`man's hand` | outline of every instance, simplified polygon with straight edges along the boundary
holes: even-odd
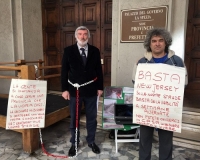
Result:
[[[97,90],[97,95],[100,97],[102,95],[103,91],[101,90]]]
[[[62,94],[62,97],[66,100],[70,100],[70,95],[68,91],[64,91]]]

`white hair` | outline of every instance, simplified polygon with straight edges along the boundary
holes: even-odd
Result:
[[[90,32],[88,28],[84,26],[79,26],[75,31],[75,37],[77,40],[77,31],[80,30],[87,30],[88,32],[88,38],[90,38]]]

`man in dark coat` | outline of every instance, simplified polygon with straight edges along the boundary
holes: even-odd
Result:
[[[71,158],[77,154],[77,150],[79,142],[79,138],[80,134],[79,131],[80,111],[83,103],[84,103],[86,115],[86,121],[87,135],[86,139],[89,147],[92,148],[93,153],[100,154],[100,149],[95,143],[95,136],[97,124],[97,98],[102,95],[103,91],[103,76],[101,62],[100,53],[99,49],[92,45],[88,44],[88,40],[90,37],[90,32],[85,26],[81,26],[76,29],[75,33],[75,37],[77,41],[77,43],[68,47],[64,48],[64,53],[62,61],[61,77],[62,91],[62,97],[67,100],[69,100],[70,113],[71,119],[70,123],[71,137],[70,141],[72,144],[68,154]],[[75,112],[78,107],[78,113]],[[78,120],[76,117],[77,113],[78,115]]]

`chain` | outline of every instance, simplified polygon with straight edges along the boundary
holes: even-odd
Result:
[[[37,77],[38,66],[36,65],[34,65],[35,69],[35,80],[39,80],[41,77],[42,76]]]
[[[42,138],[41,128],[39,128],[40,139],[42,150],[47,156],[51,156],[57,158],[64,158],[62,159],[67,158],[69,157],[67,156],[55,155],[47,152],[45,148],[43,143]],[[36,76],[36,71],[35,73],[35,80],[39,80],[41,78]],[[36,68],[35,66],[35,69],[37,72]]]
[[[76,88],[77,88],[76,93],[76,121],[75,136],[75,147],[76,155],[74,157],[78,156],[77,155],[78,141],[78,127],[79,123],[78,119],[79,115],[78,113],[79,109],[78,111],[79,107],[79,87],[81,87],[89,84],[97,80],[97,76],[96,78],[90,81],[80,85],[77,83],[73,84],[72,81],[71,83],[69,79],[68,81],[69,83]]]
[[[50,156],[58,158],[68,158],[68,156],[64,156],[56,155],[49,153],[45,150],[44,145],[42,139],[41,128],[39,128],[40,139],[42,148],[42,151],[48,156]]]
[[[87,85],[97,80],[97,76],[95,79],[85,83],[81,85],[80,85],[77,83],[74,84],[72,83],[68,80],[69,83],[73,86],[77,88],[76,95],[76,121],[75,136],[75,147],[76,155],[74,156],[72,156],[75,157],[77,156],[78,140],[78,116],[79,116],[78,114],[79,98],[79,89],[78,91],[79,87],[81,87]],[[58,158],[72,158],[72,157],[55,155],[47,152],[44,147],[44,145],[42,139],[42,135],[40,127],[39,129],[40,138],[42,149],[42,151],[48,156],[50,156]],[[39,79],[39,77],[37,78],[35,75],[36,80]]]
[[[78,114],[79,100],[79,91],[77,87],[76,96],[76,122],[75,135],[75,149],[76,153],[75,158],[77,155],[78,141]]]
[[[97,80],[97,76],[96,78],[92,80],[80,85],[77,83],[73,84],[73,83],[69,81],[71,80],[68,80],[69,83],[76,88],[77,88],[77,91],[79,87],[85,86]]]

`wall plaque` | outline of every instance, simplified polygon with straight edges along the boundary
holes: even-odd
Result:
[[[168,8],[168,6],[161,6],[159,7],[154,7],[137,9],[127,10],[122,10],[121,13],[121,42],[143,42],[146,37],[146,32],[151,29],[154,28],[167,28]]]

